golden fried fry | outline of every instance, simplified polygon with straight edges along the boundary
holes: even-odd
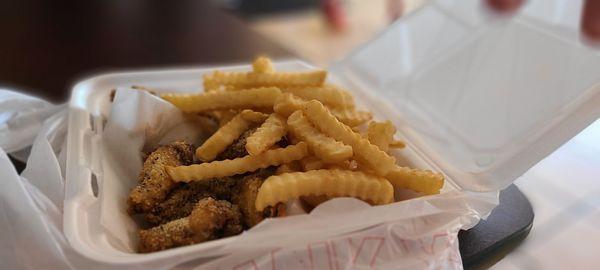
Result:
[[[260,120],[261,117],[267,117],[261,113],[253,112],[245,109],[226,124],[220,128],[198,148],[196,150],[196,157],[201,160],[206,162],[214,160],[216,156],[224,150],[236,139],[243,133],[250,128],[251,122],[253,120]]]
[[[390,148],[402,148],[406,147],[405,143],[403,141],[399,140],[393,140],[389,145]]]
[[[196,164],[188,166],[168,167],[167,171],[174,181],[185,182],[203,180],[218,177],[224,177],[254,171],[261,168],[266,168],[270,166],[275,166],[301,159],[308,154],[308,149],[306,143],[303,142],[280,149],[269,150],[258,155],[252,156],[249,155],[244,157],[231,160],[214,161],[209,163]]]
[[[326,78],[327,72],[323,71],[293,72],[255,73],[257,72],[229,72],[215,71],[209,75],[212,83],[213,82],[217,84],[247,87],[274,86],[280,87],[291,86],[321,86]]]
[[[300,164],[296,161],[292,161],[292,162],[280,165],[277,169],[275,174],[280,174],[293,172],[297,172],[302,171],[302,168]]]
[[[193,159],[193,149],[191,145],[184,142],[176,142],[169,145],[159,147],[146,158],[138,178],[138,185],[131,190],[128,200],[129,210],[129,214],[138,213],[145,213],[149,211],[158,203],[164,200],[167,194],[176,185],[165,170],[167,166],[174,166],[187,165],[191,163]]]
[[[292,135],[296,138],[307,143],[311,151],[320,159],[328,163],[336,163],[350,158],[353,154],[352,148],[325,135],[318,130],[308,121],[300,109],[289,116],[287,123],[288,123],[288,127]]]
[[[290,93],[282,93],[275,102],[273,109],[274,111],[282,116],[287,117],[293,113],[294,111],[299,110],[305,105],[307,101]],[[344,109],[334,108],[328,110],[341,122],[352,127],[358,126],[372,119],[372,114],[369,112],[361,111],[357,111],[351,108],[349,109]]]
[[[430,195],[439,193],[444,184],[444,176],[439,173],[434,173],[432,171],[396,166],[385,176],[395,187],[408,189]]]
[[[359,134],[353,132],[350,128],[339,121],[318,101],[312,100],[303,107],[303,110],[308,119],[322,132],[339,141],[352,147],[356,160],[360,163],[365,164],[379,175],[384,177],[395,165],[395,159],[377,148],[377,146],[373,145]]]
[[[284,93],[278,97],[275,102],[273,109],[276,113],[284,117],[289,117],[294,111],[301,110],[304,105],[306,101],[289,93]]]
[[[354,197],[370,201],[376,204],[385,204],[393,201],[394,191],[392,186],[385,178],[369,175],[356,171],[334,170],[313,170],[306,172],[288,173],[269,177],[260,188],[255,205],[258,210],[262,210],[267,206],[299,198],[300,196],[319,195],[335,196],[339,197],[344,196]]]
[[[218,122],[220,127],[224,126],[226,124],[231,120],[237,115],[239,114],[239,110],[215,110],[210,113]]]
[[[345,161],[337,163],[331,164],[325,164],[325,167],[323,168],[330,169],[351,170],[356,170],[357,168],[357,166],[356,161],[352,160],[345,160]]]
[[[343,90],[337,89],[330,87],[288,87],[280,89],[284,93],[290,93],[305,100],[310,100],[314,99],[318,100],[324,104],[328,106],[333,107],[344,109],[351,109],[355,106],[353,98],[349,93]]]
[[[271,114],[259,128],[251,136],[247,138],[247,142],[245,147],[247,151],[250,155],[256,155],[262,153],[281,139],[285,135],[286,131],[286,126],[285,119],[280,116],[276,114]]]
[[[276,99],[282,93],[277,87],[264,87],[237,91],[216,91],[199,94],[161,94],[161,98],[165,99],[180,109],[185,112],[199,112],[211,110],[234,109],[270,108],[272,108]]]
[[[321,169],[325,167],[325,163],[321,160],[318,158],[314,156],[308,156],[298,161],[300,164],[303,170],[303,171],[316,170]]]
[[[259,123],[265,121],[268,117],[270,115],[260,112],[258,112],[250,110],[244,110],[240,113],[242,117],[248,121],[254,122],[255,123]]]
[[[344,109],[330,108],[329,111],[341,122],[350,127],[355,127],[367,122],[373,118],[371,112],[363,111],[357,111],[353,109]]]
[[[377,146],[381,150],[387,152],[390,144],[394,141],[393,137],[396,132],[396,129],[390,121],[386,121],[384,122],[371,122],[368,127],[367,133],[367,137],[371,143]]]
[[[253,65],[253,71],[256,73],[273,73],[275,70],[273,64],[269,58],[265,57],[257,57],[253,62],[252,67]]]
[[[219,84],[214,80],[213,76],[209,73],[203,75],[203,84],[204,92],[210,92],[217,91],[219,88]]]

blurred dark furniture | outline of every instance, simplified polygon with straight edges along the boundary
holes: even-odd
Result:
[[[0,86],[15,87],[57,102],[66,101],[72,84],[79,78],[108,70],[174,66],[197,65],[238,61],[247,61],[258,54],[265,53],[273,57],[290,56],[289,52],[254,33],[238,19],[219,10],[206,0],[163,1],[159,0],[94,0],[78,1],[10,0],[0,2]]]

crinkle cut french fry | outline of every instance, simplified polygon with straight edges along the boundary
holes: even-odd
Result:
[[[319,102],[313,99],[302,108],[308,119],[322,132],[338,141],[351,146],[353,150],[355,158],[358,162],[366,165],[373,170],[380,176],[385,176],[395,165],[395,159],[377,148],[377,146],[373,145],[365,138],[351,130],[352,129],[339,121]]]
[[[252,67],[253,65],[253,71],[256,73],[273,73],[275,70],[273,64],[269,58],[265,57],[257,57],[253,62]]]
[[[296,199],[301,196],[320,195],[324,195],[336,197],[348,196],[370,201],[376,204],[385,204],[393,201],[394,193],[392,185],[384,178],[366,174],[362,172],[341,170],[313,170],[305,172],[288,173],[272,176],[266,179],[262,186],[260,187],[256,201],[256,206],[257,210],[261,210],[268,206],[272,206],[282,202],[286,202],[292,199]]]
[[[444,177],[442,174],[433,172],[428,170],[415,169],[406,167],[395,166],[386,176],[386,177],[395,187],[408,189],[430,195],[439,193],[444,184]]]
[[[184,182],[197,181],[220,177],[224,177],[254,171],[271,166],[276,166],[290,162],[295,160],[299,160],[308,155],[308,148],[305,142],[294,145],[290,145],[285,148],[270,150],[264,152],[258,155],[254,156],[249,155],[231,160],[214,161],[209,163],[194,164],[189,166],[167,167],[167,171],[173,180],[177,182]]]
[[[352,147],[349,146],[337,141],[330,137],[325,135],[315,128],[305,116],[301,110],[299,110],[290,115],[287,121],[290,133],[296,138],[307,143],[311,151],[320,159],[328,163],[336,163],[350,158],[353,154]]]
[[[220,128],[199,147],[196,150],[196,157],[205,162],[214,160],[216,156],[224,150],[236,139],[244,132],[249,129],[251,122],[242,117],[242,113],[241,112]]]
[[[218,122],[220,127],[224,126],[226,124],[237,115],[239,114],[239,111],[235,110],[217,110],[210,112]]]
[[[355,106],[353,98],[347,91],[341,90],[329,87],[285,87],[280,89],[284,93],[290,93],[296,96],[306,100],[310,100],[314,99],[318,100],[327,106],[345,109],[351,109]]]
[[[367,137],[371,143],[377,146],[381,150],[387,152],[391,143],[394,141],[393,137],[396,132],[396,129],[390,121],[386,121],[384,122],[371,122],[368,127],[367,133]]]
[[[273,109],[276,113],[282,116],[287,117],[297,110],[301,110],[304,105],[306,101],[298,97],[297,97],[290,93],[284,93],[279,96],[275,102]]]
[[[358,126],[372,119],[372,115],[370,112],[362,111],[357,111],[353,109],[347,109],[329,108],[330,112],[341,122],[352,127]],[[293,113],[294,111],[302,109],[307,100],[296,96],[290,93],[284,93],[279,96],[274,105],[273,110],[277,113],[283,116],[287,117]]]
[[[321,160],[318,158],[314,156],[307,156],[299,161],[304,171],[316,170],[321,169],[325,167],[325,163]]]
[[[286,131],[286,126],[285,119],[280,116],[276,114],[271,114],[266,120],[252,135],[247,138],[245,147],[247,151],[250,155],[256,155],[261,153],[277,142],[285,135]]]
[[[300,164],[296,161],[292,161],[292,162],[280,165],[277,169],[275,174],[280,174],[293,172],[297,172],[302,170]]]
[[[372,119],[372,113],[367,111],[359,111],[352,109],[345,109],[329,108],[330,112],[341,122],[351,127],[355,127],[367,122]]]
[[[211,75],[212,74],[204,74],[203,77],[203,84],[204,92],[211,92],[215,91],[219,89],[219,84],[215,81]]]
[[[217,91],[199,94],[162,94],[161,97],[185,112],[199,112],[211,110],[232,109],[243,109],[267,107],[272,108],[277,98],[282,92],[276,87],[264,87],[237,91]]]
[[[331,169],[350,170],[356,170],[357,168],[357,166],[356,161],[352,160],[345,160],[345,161],[338,163],[329,164],[325,164],[325,168],[327,169]]]
[[[393,140],[389,145],[390,148],[402,148],[406,147],[405,143],[403,142],[405,141],[397,140]]]
[[[252,110],[243,110],[240,114],[242,118],[246,119],[248,121],[259,123],[265,121],[268,117],[270,115],[261,112],[257,112]]]
[[[254,72],[228,72],[216,71],[210,74],[211,78],[215,83],[225,85],[232,85],[249,87],[268,86],[277,86],[281,87],[286,86],[321,86],[325,80],[327,73],[326,71],[293,72],[256,73]]]

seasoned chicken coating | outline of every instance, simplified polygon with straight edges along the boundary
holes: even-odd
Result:
[[[233,195],[232,202],[238,205],[239,209],[242,214],[242,219],[243,223],[246,228],[250,228],[257,224],[264,219],[262,212],[256,211],[255,203],[258,191],[264,180],[264,178],[260,177],[255,174],[252,174],[247,176],[240,180],[239,189],[237,193]]]
[[[211,197],[216,198],[215,194],[205,191],[198,190],[195,186],[185,184],[175,188],[166,200],[158,204],[148,213],[144,215],[144,219],[149,223],[155,225],[163,224],[174,220],[189,216],[197,203],[199,201],[204,198]]]
[[[138,178],[138,185],[132,189],[129,195],[128,203],[129,207],[128,212],[131,214],[148,212],[157,204],[163,201],[171,189],[177,186],[166,171],[166,166],[179,166],[192,164],[193,158],[193,146],[182,141],[178,141],[171,144],[159,147],[146,158]]]
[[[230,200],[232,192],[239,180],[232,177],[224,177],[206,181],[200,181],[188,183],[181,183],[170,192],[166,200],[158,204],[148,213],[144,217],[146,221],[152,224],[161,224],[190,215],[197,202],[204,198],[209,197],[221,200]]]
[[[229,202],[223,200],[217,201],[211,198],[207,198],[200,201],[194,209],[189,217],[189,224],[195,234],[194,237],[195,241],[202,242],[213,239],[235,235],[241,233],[243,230],[240,220],[241,215],[237,206],[233,205]]]
[[[142,253],[152,252],[187,245],[204,242],[209,240],[241,233],[242,227],[240,224],[240,214],[237,207],[226,201],[218,201],[208,197],[199,201],[190,215],[155,227],[147,230],[140,230],[138,251]]]
[[[139,230],[139,237],[138,252],[143,253],[153,252],[176,247],[188,245],[196,243],[193,238],[194,233],[190,227],[188,217],[183,217],[185,218],[178,219],[165,224],[160,225],[147,230]]]
[[[274,173],[274,168],[267,168],[245,176],[239,180],[238,190],[234,194],[232,197],[232,202],[238,205],[242,214],[242,220],[245,227],[250,228],[257,224],[267,217],[276,217],[285,215],[285,204],[278,205],[275,207],[269,207],[262,211],[256,210],[255,203],[258,192],[258,190],[266,178]]]

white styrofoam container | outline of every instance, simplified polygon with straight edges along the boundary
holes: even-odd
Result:
[[[482,10],[482,1],[471,0],[465,1],[439,0],[426,5],[420,10],[396,22],[378,37],[330,68],[330,76],[353,92],[359,102],[374,112],[377,118],[392,120],[409,143],[409,164],[441,171],[446,175],[450,185],[444,188],[477,191],[498,190],[508,185],[532,166],[600,116],[600,55],[577,41],[577,9],[559,9],[562,0],[529,2],[520,14],[508,20],[491,16]],[[202,73],[218,68],[222,70],[248,68],[236,66],[107,74],[83,81],[74,87],[70,105],[67,168],[67,184],[63,224],[65,235],[74,248],[84,256],[100,261],[118,264],[132,264],[203,252],[207,257],[217,253],[218,247],[234,239],[230,238],[148,254],[134,254],[115,243],[99,223],[99,200],[93,193],[94,182],[121,180],[109,178],[111,168],[103,168],[98,141],[110,108],[109,90],[117,86],[143,85],[185,91],[200,91]],[[311,68],[300,62],[277,63],[279,70],[294,70]]]

